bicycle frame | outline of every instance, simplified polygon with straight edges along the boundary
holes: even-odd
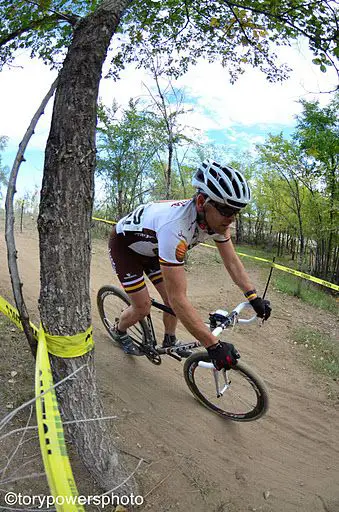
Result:
[[[151,334],[151,339],[147,341],[159,355],[169,355],[179,361],[183,360],[177,353],[182,349],[190,350],[201,346],[200,342],[196,341],[187,343],[181,343],[178,345],[171,347],[159,347],[155,349],[157,343],[151,315],[150,313],[146,318],[147,325]],[[227,311],[221,310],[217,310],[216,312],[225,319],[212,331],[213,335],[217,337],[227,328],[236,323],[247,324],[254,322],[257,317],[255,316],[249,319],[237,318],[241,311],[251,306],[249,302],[242,302],[229,315]],[[198,365],[213,370],[214,379],[216,383],[217,396],[221,396],[229,386],[228,378],[224,370],[222,373],[225,381],[225,385],[220,392],[219,385],[219,371],[215,369],[213,363],[204,363],[202,362]],[[173,309],[151,298],[151,305],[156,308],[174,316],[176,316]],[[206,326],[211,327],[207,323]]]
[[[206,350],[199,350],[186,357],[183,370],[186,383],[195,398],[206,407],[224,418],[239,421],[251,421],[259,418],[267,411],[269,404],[268,394],[265,385],[258,375],[241,360],[229,370],[216,370]],[[162,363],[161,355],[169,355],[181,362],[180,352],[183,348],[187,351],[201,346],[197,340],[165,348],[157,345],[156,334],[150,314],[133,326],[134,330],[131,334],[133,340],[151,363],[158,365]],[[112,329],[121,313],[130,303],[128,296],[121,290],[115,286],[107,285],[99,289],[97,299],[100,317],[111,338],[116,341],[112,334]],[[223,330],[233,326],[237,323],[247,324],[256,320],[256,315],[249,319],[238,318],[243,308],[252,307],[246,302],[238,305],[230,314],[223,310],[218,310],[211,314],[207,326],[217,339]],[[152,306],[166,313],[174,315],[173,309],[153,299]],[[206,375],[206,370],[213,373]]]

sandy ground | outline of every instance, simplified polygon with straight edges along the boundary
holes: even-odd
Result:
[[[223,420],[198,404],[193,398],[184,382],[181,363],[165,357],[161,366],[156,367],[144,358],[131,358],[110,344],[96,308],[96,294],[101,285],[118,282],[112,273],[104,241],[94,241],[91,283],[97,373],[106,415],[118,415],[118,420],[111,426],[116,445],[129,454],[129,464],[133,466],[141,458],[145,459],[136,476],[146,503],[137,510],[217,512],[250,511],[283,512],[339,512],[339,452],[338,401],[328,396],[329,388],[324,378],[319,378],[301,363],[301,348],[293,346],[290,336],[291,328],[306,325],[335,335],[336,324],[334,316],[324,313],[271,289],[269,295],[275,312],[265,326],[240,327],[226,335],[240,350],[242,357],[265,381],[270,394],[270,410],[264,418],[246,425]],[[234,305],[242,300],[241,294],[217,261],[212,249],[196,248],[191,254],[188,275],[190,299],[203,314],[225,304]],[[38,241],[34,230],[16,234],[20,268],[28,311],[32,312],[32,320],[38,323],[37,302],[39,284]],[[13,304],[3,235],[0,241],[0,294]],[[259,272],[252,268],[251,273],[260,290],[264,287]],[[156,318],[157,330],[161,330],[160,318]]]

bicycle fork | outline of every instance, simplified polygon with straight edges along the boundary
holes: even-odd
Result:
[[[220,371],[216,370],[213,364],[208,362],[203,361],[199,361],[198,366],[204,368],[211,369],[214,378],[217,398],[220,398],[230,386],[231,382],[225,369],[223,369]],[[220,389],[220,379],[222,379],[221,385],[224,381],[224,386]],[[222,378],[219,376],[222,375]]]

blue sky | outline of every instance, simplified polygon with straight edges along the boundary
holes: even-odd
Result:
[[[227,144],[231,150],[247,150],[254,151],[255,144],[263,141],[269,132],[277,133],[283,131],[285,135],[290,134],[295,123],[295,117],[301,110],[298,100],[302,98],[309,100],[318,99],[325,105],[330,99],[330,95],[320,92],[336,88],[337,78],[332,70],[325,74],[320,72],[318,67],[311,63],[312,57],[305,42],[301,41],[293,47],[279,47],[279,60],[287,62],[293,69],[290,79],[280,84],[269,84],[261,72],[249,68],[234,85],[230,85],[228,73],[217,63],[212,64],[202,61],[172,85],[185,89],[185,107],[192,110],[183,116],[182,122],[189,136],[191,127],[199,128],[202,140],[217,144]],[[29,58],[24,52],[18,57],[14,67],[2,71],[0,77],[0,135],[5,135],[9,137],[8,147],[1,157],[4,165],[12,166],[18,146],[32,117],[50,86],[56,75],[40,62]],[[26,162],[22,164],[17,182],[18,198],[41,184],[44,150],[48,134],[52,107],[51,103],[41,119],[25,154]],[[152,81],[145,72],[128,67],[123,73],[120,81],[102,80],[99,94],[104,104],[111,105],[114,98],[122,105],[126,105],[129,99],[147,93],[141,82],[151,85]]]

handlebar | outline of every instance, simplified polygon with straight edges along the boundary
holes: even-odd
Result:
[[[249,309],[247,308],[253,309],[250,303],[251,302],[246,301],[246,302],[241,303],[234,309],[232,313],[235,312],[239,315],[243,309]],[[257,315],[254,315],[254,316],[248,319],[243,319],[239,318],[237,321],[242,324],[247,324],[252,323],[257,319]]]
[[[230,314],[226,311],[222,310],[218,310],[210,316],[210,321],[214,314],[214,318],[217,318],[217,321],[220,322],[218,326],[213,329],[212,334],[217,337],[221,334],[223,330],[232,325],[236,323],[244,324],[248,324],[252,323],[258,319],[256,315],[248,319],[238,318],[238,316],[243,310],[248,308],[252,308],[251,304],[247,301],[241,303],[236,306]]]

